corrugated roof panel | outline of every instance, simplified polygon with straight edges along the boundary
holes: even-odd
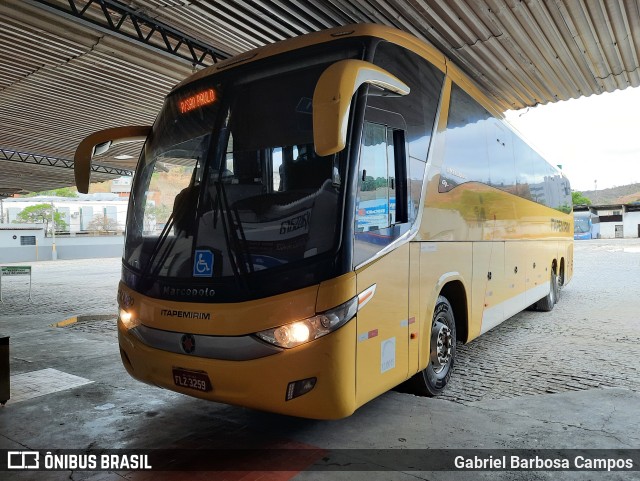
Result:
[[[378,23],[398,27],[435,44],[506,110],[640,85],[640,7],[637,0],[232,0],[222,2],[171,0],[128,0],[122,4],[228,54],[238,54],[258,46],[319,29],[353,23]],[[118,125],[152,123],[168,90],[196,69],[186,60],[113,34],[107,27],[88,26],[79,20],[70,20],[42,7],[40,0],[1,0],[0,5],[0,139],[0,147],[71,158],[79,140],[95,130]],[[139,144],[123,144],[111,150],[102,160],[131,166],[132,160],[119,161],[113,156],[124,153],[138,157]],[[86,13],[98,22],[102,14],[99,2],[93,2]],[[68,10],[70,0],[46,0]],[[122,27],[125,32],[132,32],[135,26],[128,20]],[[34,176],[34,166],[23,180]],[[161,38],[151,40],[158,46]],[[88,0],[76,0],[86,6]],[[178,49],[185,54],[185,44]]]
[[[49,59],[37,67],[27,71],[0,90],[0,123],[12,128],[0,130],[0,147],[27,152],[44,153],[64,158],[72,158],[79,141],[93,131],[118,125],[149,124],[153,122],[168,91],[193,70],[182,63],[160,58],[148,49],[73,25],[67,30],[63,21],[46,33],[47,45],[42,44],[41,24],[47,22],[48,14],[38,9],[31,9],[28,16],[12,10],[0,20],[4,31],[11,30],[16,32],[12,55],[32,58],[35,66],[38,57]],[[127,148],[136,156],[140,148],[131,146]],[[73,42],[65,35],[70,31]],[[26,19],[36,26],[26,25]],[[54,53],[47,57],[48,50]]]
[[[628,74],[632,84],[640,83],[640,69],[638,68],[640,64],[638,45],[633,37],[628,34],[631,30],[631,25],[634,24],[636,30],[640,33],[640,7],[637,2],[626,2],[630,9],[620,8],[615,16],[615,20],[612,26],[615,36],[617,44],[620,50],[624,65],[624,69]]]

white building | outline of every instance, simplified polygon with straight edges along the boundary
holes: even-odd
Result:
[[[45,237],[43,224],[8,224],[0,224],[0,247],[17,246],[35,246],[43,244]]]
[[[599,216],[600,228],[600,238],[640,238],[640,204],[615,204],[613,205],[599,205],[591,206],[591,210],[595,212]]]
[[[3,216],[2,223],[13,223],[21,211],[27,207],[39,204],[53,204],[55,211],[59,212],[67,225],[65,230],[72,235],[87,232],[99,224],[110,226],[109,230],[120,231],[124,230],[126,219],[128,199],[121,197],[114,193],[97,193],[93,194],[79,194],[77,198],[47,196],[25,197],[3,199]]]
[[[624,237],[636,237],[640,238],[640,205],[628,204],[624,206],[623,219],[623,229]]]
[[[111,192],[117,194],[121,197],[125,197],[128,198],[130,194],[132,185],[132,177],[122,177],[111,180]]]

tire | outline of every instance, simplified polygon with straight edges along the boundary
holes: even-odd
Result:
[[[561,295],[562,290],[565,284],[565,276],[564,265],[561,265],[560,268],[557,278],[557,285],[556,304],[559,302]]]
[[[456,351],[456,331],[454,314],[450,302],[443,296],[439,296],[434,309],[429,340],[429,346],[430,358],[427,367],[413,376],[407,384],[410,391],[417,395],[432,397],[441,393],[448,383],[453,371]]]
[[[558,277],[558,294],[564,286],[565,284],[565,278],[564,261],[561,265]],[[558,298],[559,300],[559,295]]]
[[[535,305],[538,311],[548,312],[552,310],[554,306],[558,299],[558,277],[552,268],[550,279],[550,290],[549,294],[545,297],[539,300]]]

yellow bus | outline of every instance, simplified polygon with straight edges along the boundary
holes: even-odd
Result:
[[[121,358],[130,375],[144,382],[204,399],[295,416],[323,419],[340,418],[401,383],[420,395],[437,395],[445,388],[453,371],[457,342],[467,343],[527,307],[550,311],[573,272],[573,224],[569,181],[506,125],[494,103],[437,49],[400,30],[374,25],[354,25],[316,32],[253,50],[194,73],[170,92],[153,126],[118,127],[92,134],[80,144],[76,153],[76,177],[80,191],[88,188],[91,158],[118,142],[146,139],[136,170],[130,200],[120,287],[118,329]]]

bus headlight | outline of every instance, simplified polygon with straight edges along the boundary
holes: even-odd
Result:
[[[353,318],[357,311],[358,303],[358,297],[354,298],[334,308],[310,318],[258,332],[255,335],[264,341],[279,347],[288,348],[292,348],[321,337],[337,329]]]
[[[138,320],[134,318],[133,312],[127,310],[120,307],[119,312],[119,318],[126,328],[129,329],[140,323]]]
[[[132,316],[131,313],[123,309],[120,309],[119,315],[122,322],[126,324],[130,322]]]

